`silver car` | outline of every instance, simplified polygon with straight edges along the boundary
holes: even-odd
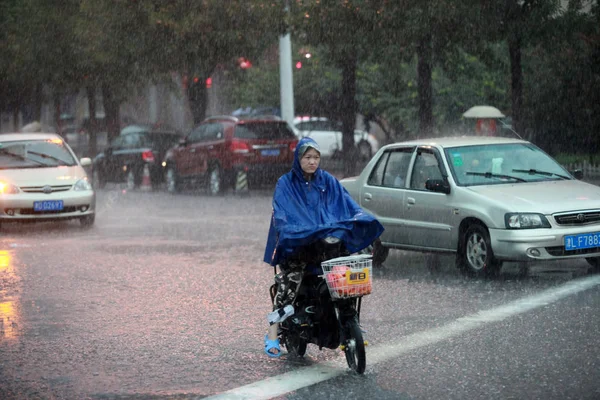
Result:
[[[580,171],[574,176],[551,157],[532,143],[522,140],[497,137],[452,137],[417,140],[392,144],[381,148],[358,177],[342,179],[342,184],[362,207],[376,216],[386,229],[374,246],[374,262],[384,262],[390,248],[430,252],[456,253],[456,265],[467,274],[482,276],[496,274],[504,261],[556,260],[570,258],[585,258],[596,272],[600,269],[600,187],[580,181]]]
[[[0,134],[0,222],[18,222],[78,219],[83,226],[89,227],[94,223],[96,196],[83,167],[91,165],[91,158],[83,158],[79,161],[69,146],[59,135],[51,133],[22,133]]]

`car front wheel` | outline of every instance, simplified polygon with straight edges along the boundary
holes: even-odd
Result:
[[[83,217],[80,218],[80,223],[83,228],[88,228],[92,227],[95,221],[95,214],[90,214],[92,215],[87,215]]]
[[[585,259],[591,267],[593,273],[600,273],[600,257],[589,257]]]
[[[179,190],[179,184],[178,180],[179,180],[177,172],[173,166],[169,166],[165,175],[166,185],[167,191],[170,193],[174,194],[178,192]]]
[[[208,193],[213,196],[219,195],[223,193],[223,182],[222,171],[219,165],[215,164],[211,166],[208,177]]]
[[[486,228],[479,224],[473,224],[468,227],[464,233],[458,250],[456,262],[458,268],[466,274],[476,277],[489,277],[497,275],[501,268],[503,262],[495,259],[491,245],[489,234]]]

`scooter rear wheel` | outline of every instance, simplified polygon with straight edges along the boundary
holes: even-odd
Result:
[[[359,324],[355,319],[347,321],[345,328],[346,330],[345,335],[344,350],[348,366],[354,371],[359,374],[364,373],[366,366],[365,344]]]

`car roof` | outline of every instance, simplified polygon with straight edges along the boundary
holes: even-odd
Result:
[[[221,115],[219,116],[214,116],[208,117],[201,123],[210,122],[229,122],[233,123],[256,122],[283,122],[283,119],[275,115],[254,115],[242,116],[238,117],[230,115]]]
[[[422,139],[417,139],[394,143],[384,146],[385,148],[396,147],[407,145],[411,145],[418,146],[418,145],[433,146],[445,148],[464,146],[496,144],[519,143],[530,143],[524,140],[515,138],[488,136],[453,136],[451,137],[428,138]]]
[[[295,124],[296,124],[300,122],[313,121],[328,121],[329,119],[325,117],[307,116],[296,116],[293,121],[294,123]]]
[[[10,141],[33,140],[42,140],[55,139],[59,139],[64,140],[61,136],[55,133],[41,133],[37,132],[33,133],[17,132],[15,133],[6,133],[0,134],[0,141]]]

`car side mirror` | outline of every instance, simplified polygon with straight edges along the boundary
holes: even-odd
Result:
[[[82,167],[86,167],[92,165],[92,161],[91,158],[87,157],[84,157],[80,159],[80,163]]]
[[[449,194],[451,190],[449,185],[446,180],[442,179],[428,179],[425,184],[425,188],[430,191],[441,193]]]
[[[583,176],[583,171],[581,169],[577,169],[569,172],[577,179],[578,180],[579,180],[583,179],[584,175]]]
[[[187,138],[183,137],[185,138],[181,138],[178,142],[178,146],[185,147],[188,143]]]

